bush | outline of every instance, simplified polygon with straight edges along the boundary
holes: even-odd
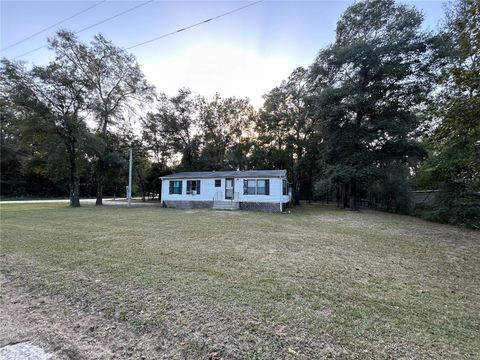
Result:
[[[480,193],[463,193],[444,192],[437,195],[432,206],[417,206],[414,214],[427,220],[442,223],[458,225],[480,230]]]

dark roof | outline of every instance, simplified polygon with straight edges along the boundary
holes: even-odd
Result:
[[[240,177],[286,177],[286,170],[247,170],[245,171],[220,171],[198,172],[184,172],[176,173],[160,177],[161,179],[176,178],[184,178],[182,179],[189,178],[191,179],[196,178],[220,178],[233,177],[231,178]]]

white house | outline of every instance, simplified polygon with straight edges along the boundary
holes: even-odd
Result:
[[[257,210],[273,212],[282,212],[290,201],[288,183],[286,177],[286,170],[252,170],[250,171],[223,171],[201,172],[182,172],[161,177],[162,183],[162,192],[161,197],[163,206],[178,208],[203,208]]]

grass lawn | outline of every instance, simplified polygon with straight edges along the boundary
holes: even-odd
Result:
[[[63,205],[30,205],[5,205],[1,207],[1,271],[7,279],[35,296],[50,298],[62,308],[79,310],[86,316],[98,314],[105,319],[113,319],[139,339],[150,339],[158,345],[145,350],[145,358],[160,358],[163,353],[169,358],[206,359],[350,358],[480,358],[480,232],[432,223],[411,217],[368,211],[353,213],[322,206],[305,206],[288,214],[268,214],[252,212],[224,212],[218,211],[84,206],[78,209],[70,209]]]

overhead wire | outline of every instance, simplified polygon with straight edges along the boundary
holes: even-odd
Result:
[[[57,26],[69,20],[90,10],[100,5],[105,2],[106,2],[106,0],[102,0],[82,10],[77,12],[72,15],[57,22],[30,35],[0,50],[4,51],[22,43],[36,36]]]
[[[99,25],[116,18],[139,8],[153,2],[155,0],[149,0],[147,1],[142,3],[111,16],[97,22],[74,32],[74,34],[78,34],[82,32],[90,29],[94,27]],[[14,57],[12,59],[16,59],[37,51],[44,48],[48,47],[48,44],[46,44],[41,46],[21,54]]]
[[[182,32],[201,25],[231,14],[237,12],[265,1],[266,0],[259,0],[237,8],[231,10],[226,12],[193,24],[176,30],[171,32],[166,33],[148,40],[135,44],[126,48],[128,50],[147,44],[178,33]],[[80,33],[101,24],[132,11],[140,7],[149,4],[155,0],[150,0],[140,4],[114,15],[100,21],[74,32],[76,34]],[[49,45],[43,45],[29,51],[16,56],[13,59],[19,58],[39,50],[48,46]]]
[[[248,4],[218,15],[199,22],[193,24],[179,29],[171,32],[167,33],[161,35],[145,41],[136,44],[128,47],[125,49],[128,50],[150,43],[175,34],[192,28],[206,23],[217,19],[231,14],[265,1],[266,0],[260,0]]]

